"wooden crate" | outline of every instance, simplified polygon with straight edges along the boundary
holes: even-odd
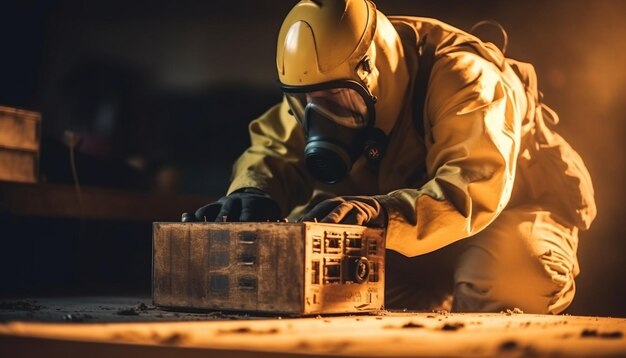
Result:
[[[0,106],[0,180],[14,181],[21,182],[32,183],[37,181],[40,139],[40,126],[41,116],[36,112],[17,109],[9,107]]]
[[[153,278],[152,293],[154,304],[158,306],[181,309],[237,310],[302,315],[326,313],[346,313],[378,310],[384,307],[384,257],[385,253],[384,230],[357,226],[315,223],[153,223]]]

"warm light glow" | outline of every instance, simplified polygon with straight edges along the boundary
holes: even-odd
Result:
[[[532,352],[538,355],[585,356],[620,356],[626,354],[626,340],[622,337],[626,327],[626,319],[562,316],[526,315],[515,309],[497,314],[451,314],[447,312],[427,313],[396,313],[384,312],[378,316],[325,317],[289,319],[272,318],[260,320],[162,323],[69,324],[13,323],[0,326],[0,336],[6,344],[16,337],[30,338],[0,347],[0,354],[10,347],[21,347],[43,355],[49,353],[50,346],[34,339],[59,340],[59,350],[70,347],[73,343],[82,342],[73,352],[80,351],[86,355],[105,344],[120,354],[128,353],[129,349],[142,353],[157,346],[164,349],[195,348],[217,355],[226,353],[222,349],[261,352],[371,356],[452,356],[465,355],[469,352],[479,352],[481,356],[494,356],[522,352]]]

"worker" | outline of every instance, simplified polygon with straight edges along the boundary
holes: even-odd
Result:
[[[361,225],[386,228],[386,307],[419,310],[446,308],[455,311],[491,312],[517,308],[530,313],[560,313],[569,306],[575,294],[575,278],[579,272],[577,248],[579,230],[587,230],[596,214],[591,179],[579,155],[549,125],[559,118],[540,100],[533,66],[507,59],[496,46],[440,21],[427,18],[383,15],[370,0],[301,0],[287,15],[278,34],[276,61],[279,83],[284,94],[283,100],[250,124],[251,145],[235,163],[228,195],[183,217],[183,221],[271,221],[280,219]]]

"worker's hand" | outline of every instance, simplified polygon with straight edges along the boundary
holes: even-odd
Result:
[[[300,219],[300,221],[312,221],[317,220],[317,222],[362,225],[372,227],[385,227],[387,222],[386,213],[384,209],[379,202],[372,197],[366,196],[345,196],[325,200],[317,205]]]
[[[276,221],[281,219],[280,209],[277,203],[272,199],[270,195],[261,190],[254,188],[245,188],[223,197],[216,202],[202,207],[195,212],[195,221],[213,221],[218,222],[227,221],[231,222]],[[191,215],[187,214],[187,218],[183,213],[183,221],[193,221]]]

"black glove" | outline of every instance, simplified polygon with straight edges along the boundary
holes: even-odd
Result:
[[[313,221],[317,219],[318,222],[360,225],[371,227],[386,227],[387,219],[385,210],[377,200],[369,196],[345,196],[328,199],[318,204],[301,218],[300,221]]]
[[[254,188],[245,188],[232,193],[219,199],[218,201],[200,208],[195,212],[195,216],[187,213],[183,214],[182,219],[183,222],[196,221],[211,221],[220,222],[224,221],[235,222],[270,221],[276,221],[281,219],[280,209],[277,203],[272,199],[270,195],[261,190]]]

